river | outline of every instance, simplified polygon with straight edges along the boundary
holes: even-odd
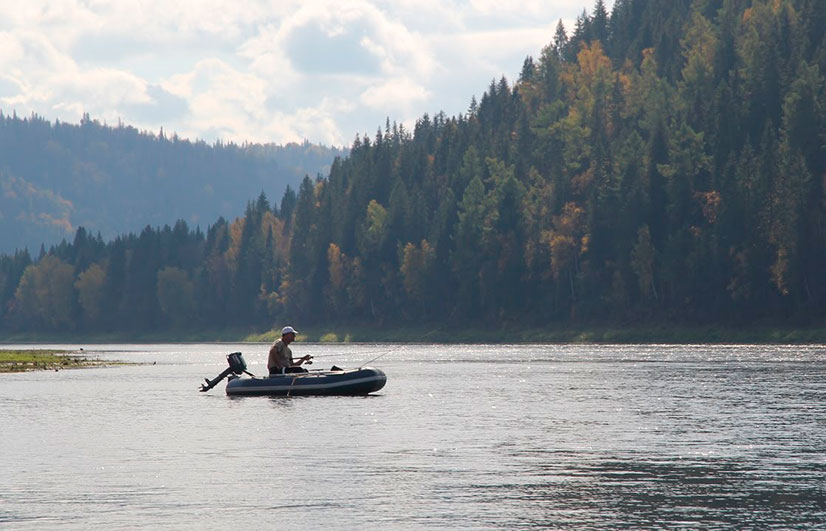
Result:
[[[0,527],[7,529],[393,529],[807,528],[826,528],[826,346],[401,345],[293,344],[294,355],[316,355],[314,368],[360,365],[371,359],[389,376],[386,387],[371,397],[228,398],[223,383],[207,393],[198,392],[199,383],[223,371],[227,352],[242,351],[252,373],[263,373],[268,345],[255,344],[59,345],[101,358],[138,363],[124,366],[0,375],[0,446],[3,464],[0,486]]]

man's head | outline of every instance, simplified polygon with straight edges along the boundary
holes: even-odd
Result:
[[[297,331],[291,326],[285,326],[282,330],[282,339],[289,340],[290,342],[294,340],[297,333]]]

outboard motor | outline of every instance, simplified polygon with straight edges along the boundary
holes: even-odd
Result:
[[[235,352],[227,355],[227,359],[229,366],[235,374],[239,375],[246,372],[247,366],[241,352]]]
[[[227,359],[229,367],[223,371],[220,375],[211,380],[205,378],[206,384],[202,384],[200,390],[201,392],[205,392],[209,390],[219,383],[222,380],[231,374],[239,375],[245,373],[254,378],[254,375],[248,372],[246,363],[240,351],[227,355]]]

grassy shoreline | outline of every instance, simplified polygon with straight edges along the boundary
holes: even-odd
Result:
[[[654,325],[646,326],[601,326],[522,328],[512,326],[497,328],[434,326],[429,325],[388,327],[342,324],[303,327],[295,323],[300,332],[298,340],[307,342],[412,343],[495,343],[531,343],[564,344],[568,343],[625,344],[685,344],[690,343],[735,344],[826,344],[826,327],[756,326],[743,327]],[[0,335],[0,344],[73,343],[95,344],[112,343],[166,343],[221,342],[271,342],[280,335],[276,330],[260,331],[248,329],[223,329],[179,332],[171,331],[144,333],[68,334],[12,334]]]
[[[40,370],[58,370],[105,366],[113,363],[85,357],[82,353],[59,350],[0,350],[0,373],[21,372],[26,372]]]

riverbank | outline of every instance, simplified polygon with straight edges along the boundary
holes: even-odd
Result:
[[[498,327],[461,327],[439,324],[415,326],[371,326],[347,323],[342,324],[302,326],[298,323],[292,323],[300,330],[298,341],[308,342],[399,343],[493,344],[516,343],[565,344],[569,343],[636,344],[826,344],[826,327],[758,326],[736,327],[714,326],[633,325],[629,326],[608,325],[532,327],[509,325]],[[263,331],[246,328],[228,328],[219,330],[146,332],[142,333],[48,334],[17,333],[0,335],[0,343],[13,344],[37,343],[42,344],[165,343],[216,342],[271,342],[280,336],[280,328]]]
[[[0,373],[33,371],[40,370],[57,370],[105,366],[113,363],[85,357],[82,353],[57,350],[36,350],[0,350]]]

